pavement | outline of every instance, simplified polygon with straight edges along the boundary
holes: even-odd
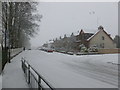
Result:
[[[20,54],[11,59],[11,63],[8,63],[6,64],[2,74],[3,78],[2,76],[2,88],[29,88],[27,82],[26,84],[26,80],[23,72],[21,66],[21,58],[23,55],[23,53],[20,53]]]

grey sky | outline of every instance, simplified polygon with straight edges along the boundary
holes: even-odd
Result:
[[[117,2],[65,2],[40,2],[38,6],[38,13],[42,14],[43,16],[42,20],[41,21],[39,31],[35,38],[31,39],[31,42],[32,46],[40,46],[44,43],[50,40],[51,39],[59,38],[59,36],[64,36],[64,34],[71,34],[73,31],[74,33],[77,32],[79,29],[79,31],[82,29],[86,31],[87,32],[94,32],[94,34],[97,30],[97,28],[100,25],[104,26],[104,29],[114,37],[117,33],[118,35],[118,7]],[[94,13],[91,13],[92,12]],[[98,23],[98,26],[97,25]]]

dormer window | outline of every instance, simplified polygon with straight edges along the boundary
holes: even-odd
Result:
[[[105,39],[103,35],[102,38],[103,41]]]

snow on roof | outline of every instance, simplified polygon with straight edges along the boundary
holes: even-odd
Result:
[[[50,40],[52,41],[49,41],[49,43],[53,43],[55,41]]]
[[[82,29],[78,31],[80,32],[82,30],[85,32],[83,33],[93,33],[93,34],[97,31],[99,30],[95,29]]]
[[[100,29],[99,31],[98,31],[93,35],[89,38],[87,39],[88,41],[92,39],[95,35],[101,31]],[[113,42],[113,40],[108,33],[104,30],[102,31],[105,33]]]
[[[90,33],[94,34],[97,30],[93,29],[81,29],[78,31],[72,32],[74,36],[80,35],[79,34],[81,30],[83,30],[85,34],[86,33]],[[72,35],[70,34],[66,34],[66,37],[70,37]]]
[[[71,35],[70,34],[66,34],[66,37],[70,37]]]
[[[94,36],[93,34],[90,38],[87,39],[88,41],[95,36],[98,32],[98,30],[95,34],[94,32]]]
[[[90,33],[93,34],[97,31],[99,30],[95,29],[97,30],[93,29],[81,29],[79,30],[71,33],[69,34],[67,34],[61,35],[61,38],[64,38],[64,35],[66,35],[66,37],[71,37],[71,35],[73,33],[74,37],[75,36],[79,35],[80,31],[83,30],[85,34],[86,33]],[[60,40],[59,36],[57,39],[58,40]]]

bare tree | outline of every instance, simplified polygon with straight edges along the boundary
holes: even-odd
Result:
[[[38,15],[35,11],[37,10],[36,7],[37,3],[33,2],[2,2],[2,25],[3,41],[3,51],[4,49],[5,53],[7,53],[9,52],[10,55],[10,51],[10,47],[11,48],[23,47],[25,44],[26,40],[29,41],[29,38],[34,36],[37,32],[39,25],[39,24],[35,22],[40,22],[40,21],[42,17],[42,15]],[[10,56],[5,54],[4,58],[5,57],[7,56],[11,57]],[[10,60],[9,61],[10,63]]]

